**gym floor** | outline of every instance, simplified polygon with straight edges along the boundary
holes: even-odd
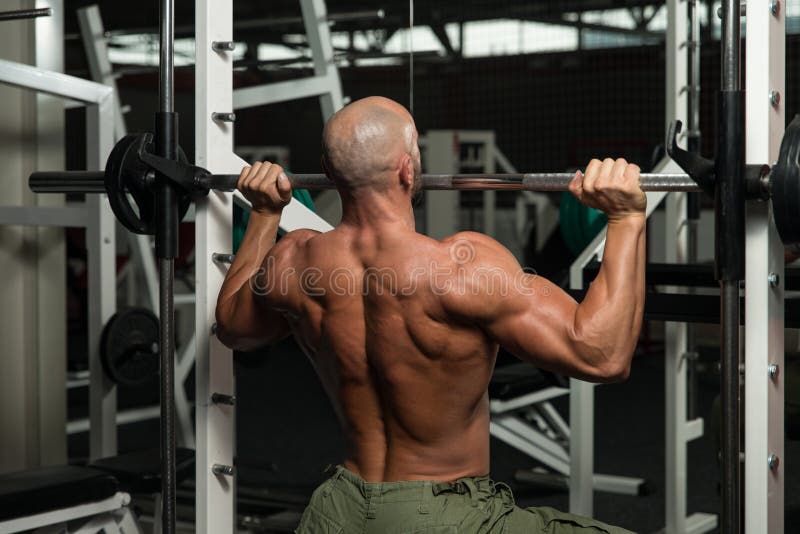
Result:
[[[315,485],[323,479],[324,467],[341,459],[343,442],[331,408],[318,383],[311,366],[291,339],[275,347],[246,355],[237,355],[237,464],[240,485],[309,495]],[[595,515],[598,519],[639,532],[656,532],[664,526],[664,434],[663,351],[655,345],[647,354],[641,348],[634,361],[631,377],[626,383],[597,387],[596,392],[596,472],[640,477],[647,480],[648,494],[636,497],[595,492]],[[706,418],[706,435],[689,445],[688,512],[716,512],[719,506],[717,465],[714,440],[709,432],[711,406],[718,389],[713,376],[699,381],[698,414]],[[514,482],[514,474],[518,469],[535,468],[538,464],[525,455],[498,441],[492,440],[492,478],[512,484],[519,506],[551,506],[561,509],[568,508],[567,492],[526,488]],[[125,451],[158,446],[158,422],[151,421],[123,427],[120,431],[120,450]],[[786,469],[786,527],[800,522],[800,469]],[[85,457],[87,442],[84,434],[70,439],[70,458]],[[786,441],[785,465],[796,465],[800,460],[800,442]],[[555,401],[557,409],[567,414],[567,397]],[[122,391],[120,404],[136,401]]]

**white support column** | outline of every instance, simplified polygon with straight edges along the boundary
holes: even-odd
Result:
[[[483,233],[493,237],[497,237],[496,226],[496,191],[483,191]],[[487,141],[483,148],[485,165],[484,172],[488,174],[495,174],[495,131],[486,131]]]
[[[686,435],[687,391],[687,363],[683,360],[687,349],[687,324],[682,322],[666,322],[665,327],[665,514],[665,534],[686,533],[687,500],[687,439]],[[665,258],[667,263],[685,263],[687,250],[686,203],[687,197],[685,193],[671,193],[665,200],[666,208],[665,225]],[[669,292],[679,292],[678,288],[671,287]]]
[[[775,534],[784,532],[784,367],[784,268],[783,247],[776,232],[769,203],[748,200],[746,210],[745,391],[744,397],[745,453],[744,485],[745,533],[750,534]],[[765,4],[747,8],[746,83],[746,163],[751,164],[774,163],[777,159],[785,123],[784,98],[775,106],[770,101],[770,92],[775,91],[785,96],[785,2],[774,15]],[[768,459],[772,454],[780,461],[774,470],[769,468]],[[771,379],[768,372],[770,364],[778,365],[778,374]],[[776,284],[770,284],[770,273],[776,276]]]
[[[235,531],[234,477],[213,474],[211,468],[214,464],[233,465],[235,409],[231,406],[213,404],[210,400],[212,393],[234,394],[232,353],[218,341],[211,331],[214,321],[216,301],[226,270],[211,261],[211,252],[228,252],[232,250],[232,194],[213,192],[196,204],[196,304],[195,309],[196,363],[196,531],[200,534],[223,534]],[[210,47],[213,41],[232,41],[232,0],[196,0],[196,68],[195,73],[196,93],[195,116],[197,164],[214,172],[230,172],[233,160],[233,128],[229,124],[212,121],[211,112],[232,110],[232,59],[229,52],[216,52]]]
[[[699,419],[691,422],[687,421],[687,364],[685,357],[687,350],[687,324],[682,322],[667,322],[665,326],[665,534],[685,534],[689,532],[700,532],[716,526],[716,517],[708,514],[697,514],[687,518],[687,448],[688,442],[702,435],[703,421]],[[689,95],[688,80],[688,5],[684,0],[668,0],[667,4],[665,124],[678,119],[687,124]],[[665,200],[665,258],[668,263],[686,263],[688,250],[686,193],[670,193]],[[679,288],[670,288],[670,292],[678,292]]]
[[[569,509],[570,513],[591,517],[593,513],[594,432],[594,384],[570,378],[570,469],[569,492]]]
[[[328,91],[319,96],[324,121],[343,106],[343,98],[339,73],[334,61],[334,53],[331,40],[325,0],[300,0],[301,8],[308,41],[312,54],[315,76],[327,78],[328,82]]]
[[[90,444],[90,458],[95,459],[116,454],[117,447],[116,408],[116,387],[107,377],[100,360],[99,349],[102,329],[116,310],[116,266],[115,219],[109,205],[106,195],[87,195],[86,205],[88,210],[86,235],[88,270],[88,352],[90,377],[89,392]],[[105,167],[107,157],[114,144],[114,122],[113,113],[115,104],[113,95],[110,91],[99,103],[87,105],[87,168],[100,170]]]
[[[91,78],[96,81],[112,88],[116,102],[114,111],[115,129],[116,139],[120,139],[127,133],[116,81],[109,58],[106,38],[99,7],[95,4],[77,10],[77,14],[84,48],[86,52]]]
[[[688,27],[687,7],[685,0],[667,0],[667,22],[665,50],[666,58],[665,88],[666,92],[665,109],[665,126],[675,119],[681,120],[685,126],[688,115],[688,93],[686,89],[688,82],[688,55],[687,51]]]
[[[39,228],[35,230],[37,235],[36,300],[36,350],[38,354],[38,389],[39,465],[64,464],[67,459],[67,443],[64,428],[66,421],[66,404],[64,385],[66,381],[66,287],[64,275],[66,271],[66,248],[63,228]],[[36,94],[36,169],[64,169],[64,100],[50,95]],[[50,17],[39,17],[29,24],[35,24],[35,63],[37,67],[56,72],[64,72],[63,39],[63,0],[36,0],[35,8],[51,8],[53,12]],[[35,195],[36,206],[64,207],[64,195]]]
[[[455,233],[460,224],[460,196],[458,191],[425,191],[425,205],[424,209],[425,219],[425,234],[435,239],[441,239]],[[449,130],[433,131],[426,132],[426,165],[428,173],[452,173],[459,165],[459,140],[455,131]]]

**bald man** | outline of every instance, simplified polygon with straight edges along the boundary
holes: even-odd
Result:
[[[323,167],[342,197],[342,223],[327,233],[305,230],[292,231],[275,243],[281,211],[291,198],[291,185],[279,165],[257,162],[243,170],[237,186],[253,205],[249,223],[241,246],[221,288],[217,308],[217,337],[231,348],[247,351],[293,335],[312,363],[335,410],[346,441],[346,458],[314,493],[298,528],[297,533],[412,533],[625,532],[599,522],[545,508],[518,509],[507,485],[490,480],[488,385],[500,345],[524,361],[555,372],[595,382],[611,382],[626,379],[643,318],[646,198],[638,186],[639,168],[622,160],[594,161],[570,183],[570,191],[584,204],[603,210],[610,220],[601,271],[580,304],[543,278],[523,272],[515,257],[497,241],[476,232],[462,232],[439,241],[416,232],[411,200],[420,187],[420,153],[413,119],[402,106],[386,98],[370,97],[348,105],[328,120],[323,133]]]

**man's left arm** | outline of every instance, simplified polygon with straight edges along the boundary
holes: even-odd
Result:
[[[288,323],[280,311],[270,308],[265,301],[264,291],[259,289],[258,279],[260,274],[271,275],[263,270],[274,267],[268,259],[274,259],[275,246],[279,222],[283,208],[291,199],[291,184],[280,166],[266,162],[255,162],[252,167],[244,168],[236,186],[252,204],[248,225],[240,247],[229,269],[221,288],[216,307],[216,335],[223,344],[237,350],[250,350],[279,340],[287,336],[290,331]]]

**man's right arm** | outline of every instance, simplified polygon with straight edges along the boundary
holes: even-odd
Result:
[[[538,275],[522,273],[520,265],[510,252],[494,240],[478,234],[460,234],[475,246],[475,257],[470,266],[468,293],[446,299],[446,304],[453,312],[478,323],[492,339],[521,359],[562,374],[591,381],[610,382],[626,378],[641,326],[644,302],[644,269],[646,257],[644,199],[638,184],[638,168],[628,165],[622,160],[601,162],[594,160],[584,176],[578,174],[569,189],[584,203],[603,209],[610,217],[602,267],[580,305],[558,287]],[[502,273],[509,283],[505,291],[500,291],[496,284],[486,286],[486,277],[476,276],[475,272],[486,272],[487,266]]]

